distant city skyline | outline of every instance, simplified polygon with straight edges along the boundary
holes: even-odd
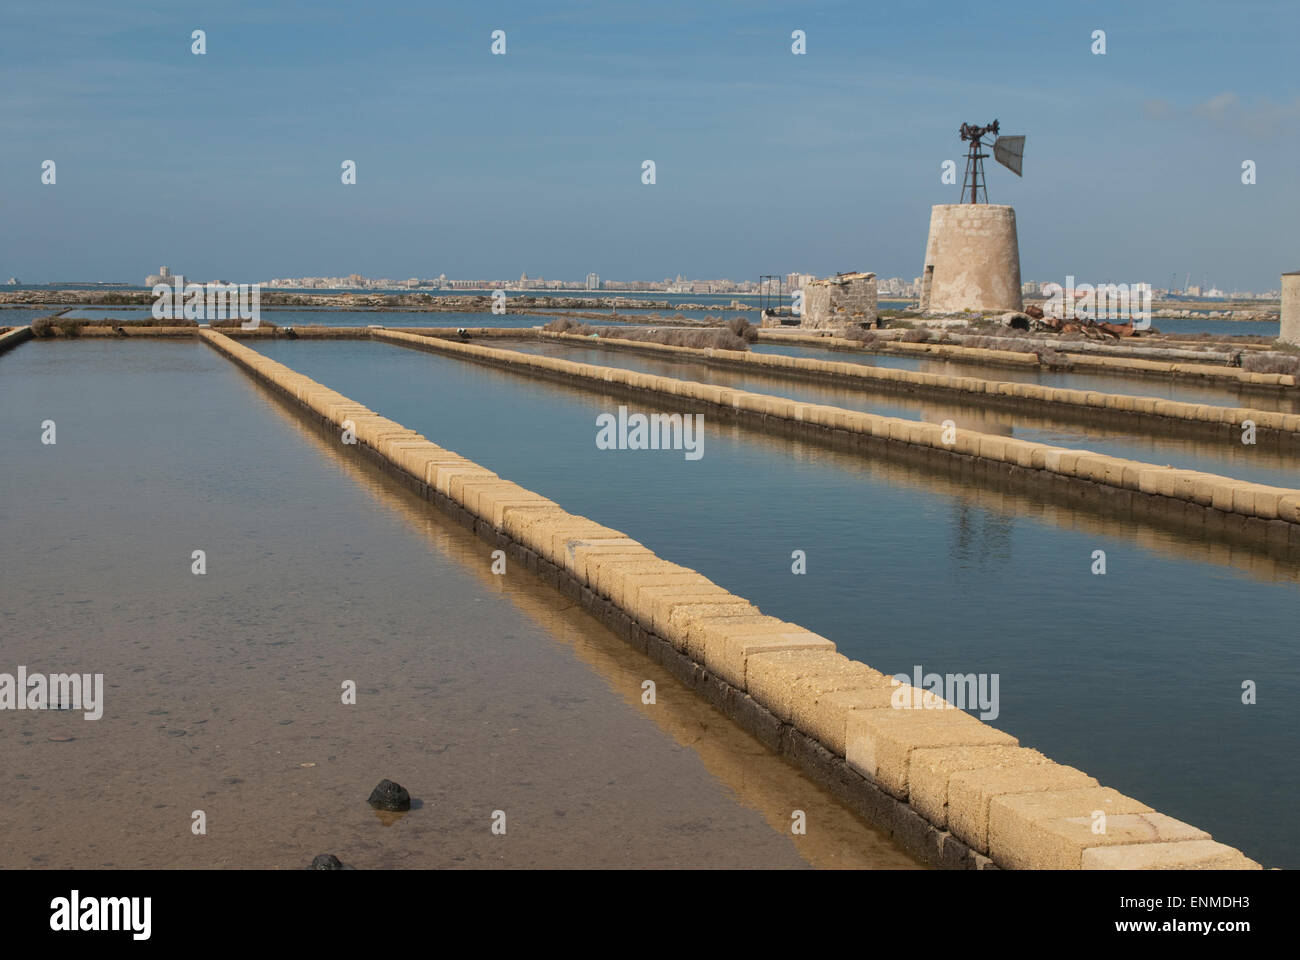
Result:
[[[705,6],[671,0],[641,10],[585,2],[501,3],[456,9],[399,3],[381,9],[289,0],[272,8],[249,2],[188,8],[151,0],[105,6],[80,0],[11,0],[1,11],[4,146],[0,151],[0,274],[39,283],[71,277],[136,282],[142,263],[186,263],[195,276],[249,277],[327,275],[491,277],[507,262],[565,279],[700,276],[748,278],[793,267],[823,276],[856,270],[911,279],[921,268],[930,204],[956,201],[961,185],[941,183],[942,162],[961,159],[958,125],[999,119],[1005,132],[1027,134],[1024,179],[990,164],[989,198],[1016,206],[1023,277],[1171,284],[1171,278],[1228,290],[1275,290],[1280,273],[1300,268],[1300,186],[1292,161],[1300,145],[1300,84],[1290,66],[1300,7],[1278,2],[1147,4],[1100,2],[1060,10],[1017,0],[991,7],[929,1],[867,9],[849,2]],[[490,33],[506,30],[507,54],[490,53]],[[791,53],[791,32],[806,31],[807,53]],[[206,31],[206,54],[190,53],[194,29]],[[1097,29],[1106,30],[1106,55],[1089,50]],[[343,162],[356,162],[356,184],[340,182]],[[46,160],[57,163],[54,184],[41,182]],[[655,161],[655,183],[642,183],[646,160]],[[1257,182],[1241,182],[1248,161]]]
[[[559,292],[578,293],[661,293],[671,295],[718,295],[759,296],[765,285],[755,280],[734,280],[723,277],[689,279],[683,276],[658,280],[603,278],[593,272],[578,280],[530,277],[525,270],[517,280],[494,278],[463,279],[447,277],[444,272],[435,277],[412,277],[400,280],[389,277],[370,277],[357,273],[335,276],[280,277],[240,282],[256,283],[269,289],[292,291],[367,289],[390,292],[411,291],[477,291],[501,289],[508,292],[531,293]],[[1216,299],[1278,299],[1281,291],[1276,287],[1263,290],[1223,290],[1214,286],[1189,283],[1185,286],[1150,285],[1157,299],[1165,296]],[[879,297],[890,299],[916,299],[921,278],[893,277],[877,277]],[[164,264],[157,274],[147,275],[142,286],[150,288],[160,284],[220,282],[236,282],[234,278],[178,274]],[[121,287],[141,286],[128,280],[70,280],[30,283],[11,276],[5,285],[42,287],[51,285],[87,283]],[[780,293],[786,296],[817,278],[815,274],[793,271],[781,276]],[[1025,297],[1041,297],[1044,285],[1061,281],[1028,279],[1020,285]],[[1067,282],[1115,283],[1111,278],[1067,278]],[[770,286],[767,291],[774,294],[776,286]]]

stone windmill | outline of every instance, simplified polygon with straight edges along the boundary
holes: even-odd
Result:
[[[1018,311],[1023,308],[1015,211],[1010,205],[988,204],[983,160],[990,155],[983,151],[986,136],[994,135],[993,155],[996,160],[1020,177],[1025,136],[998,136],[999,125],[996,119],[990,125],[961,124],[960,138],[969,144],[960,204],[933,205],[921,280],[920,305],[923,314],[942,314],[972,311]]]

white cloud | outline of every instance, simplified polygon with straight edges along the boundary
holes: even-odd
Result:
[[[1291,131],[1300,117],[1300,96],[1295,97],[1288,103],[1277,103],[1263,97],[1249,104],[1242,101],[1234,92],[1225,91],[1194,107],[1194,113],[1233,133],[1257,140],[1271,140]]]

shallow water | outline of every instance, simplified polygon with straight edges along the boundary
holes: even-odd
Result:
[[[484,340],[485,345],[709,383],[889,416],[940,424],[951,418],[959,429],[968,429],[1147,462],[1186,468],[1286,488],[1300,487],[1300,458],[1267,446],[1173,436],[1150,436],[1102,424],[1090,426],[1053,418],[1048,408],[1039,413],[999,410],[937,398],[924,400],[901,393],[877,393],[785,377],[778,371],[760,373],[659,357],[616,347],[585,346],[571,342],[523,340]]]
[[[0,867],[303,867],[324,851],[359,867],[693,867],[913,866],[907,857],[685,688],[520,566],[493,576],[488,547],[372,466],[304,424],[230,362],[199,341],[26,343],[0,359],[1,671],[103,673],[106,690],[104,716],[95,722],[69,711],[0,711]],[[384,776],[406,785],[417,805],[406,815],[378,815],[364,800]],[[808,814],[808,836],[789,834],[794,809]],[[641,683],[657,682],[657,704],[641,704]],[[356,683],[357,705],[341,704],[341,684]],[[39,442],[44,420],[56,422],[56,444]],[[506,812],[506,836],[490,833],[495,810]],[[195,549],[206,550],[206,574],[191,573]],[[206,814],[206,836],[190,833],[195,810]]]
[[[424,311],[407,311],[286,308],[262,306],[261,320],[281,326],[297,326],[314,325],[344,327],[363,327],[375,324],[387,327],[512,327],[526,328],[544,325],[550,317],[539,313],[494,315],[486,313]],[[151,317],[151,307],[75,307],[67,313],[67,318],[79,318],[98,322],[143,320]],[[53,307],[36,312],[35,316],[44,316],[61,308]],[[603,321],[586,321],[594,325],[601,325]],[[0,311],[0,324],[5,315]]]
[[[1243,336],[1278,336],[1280,328],[1280,321],[1233,321],[1211,318],[1207,316],[1195,316],[1187,319],[1153,318],[1152,323],[1162,334],[1173,337],[1188,334],[1207,333],[1222,337]]]
[[[60,308],[56,306],[24,307],[12,307],[6,306],[0,309],[0,327],[13,327],[27,325],[34,320],[57,312]]]
[[[1191,822],[1269,865],[1300,867],[1300,830],[1293,815],[1300,737],[1292,707],[1300,691],[1292,632],[1300,605],[1292,564],[1261,580],[1225,546],[1127,521],[1099,521],[1092,513],[978,489],[957,481],[706,420],[704,457],[692,463],[679,451],[597,450],[595,415],[617,409],[615,399],[450,358],[373,342],[295,342],[256,343],[258,350],[582,515],[624,531],[667,559],[692,567],[772,614],[830,636],[843,652],[886,672],[995,673],[1000,676],[1000,713],[993,725],[1169,815]],[[1241,704],[1242,682],[1259,684],[1259,704]],[[791,574],[794,550],[806,551],[807,574]],[[1091,574],[1096,549],[1106,551],[1107,575]],[[633,410],[675,412],[652,404],[632,404]]]
[[[1150,377],[1136,377],[1078,372],[1046,371],[933,360],[907,356],[874,354],[767,343],[750,345],[752,351],[911,370],[940,375],[968,377],[991,380],[1036,383],[1051,387],[1155,397],[1193,403],[1250,408],[1291,413],[1300,412],[1300,396],[1290,393],[1259,390],[1244,390],[1230,386],[1179,381]]]

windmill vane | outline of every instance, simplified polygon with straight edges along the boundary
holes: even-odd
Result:
[[[987,203],[988,199],[983,160],[989,155],[982,151],[984,137],[992,135],[996,138],[993,144],[993,156],[1000,163],[1020,177],[1025,136],[999,136],[999,122],[995,119],[992,123],[985,125],[963,123],[960,128],[960,140],[970,142],[960,203]]]

